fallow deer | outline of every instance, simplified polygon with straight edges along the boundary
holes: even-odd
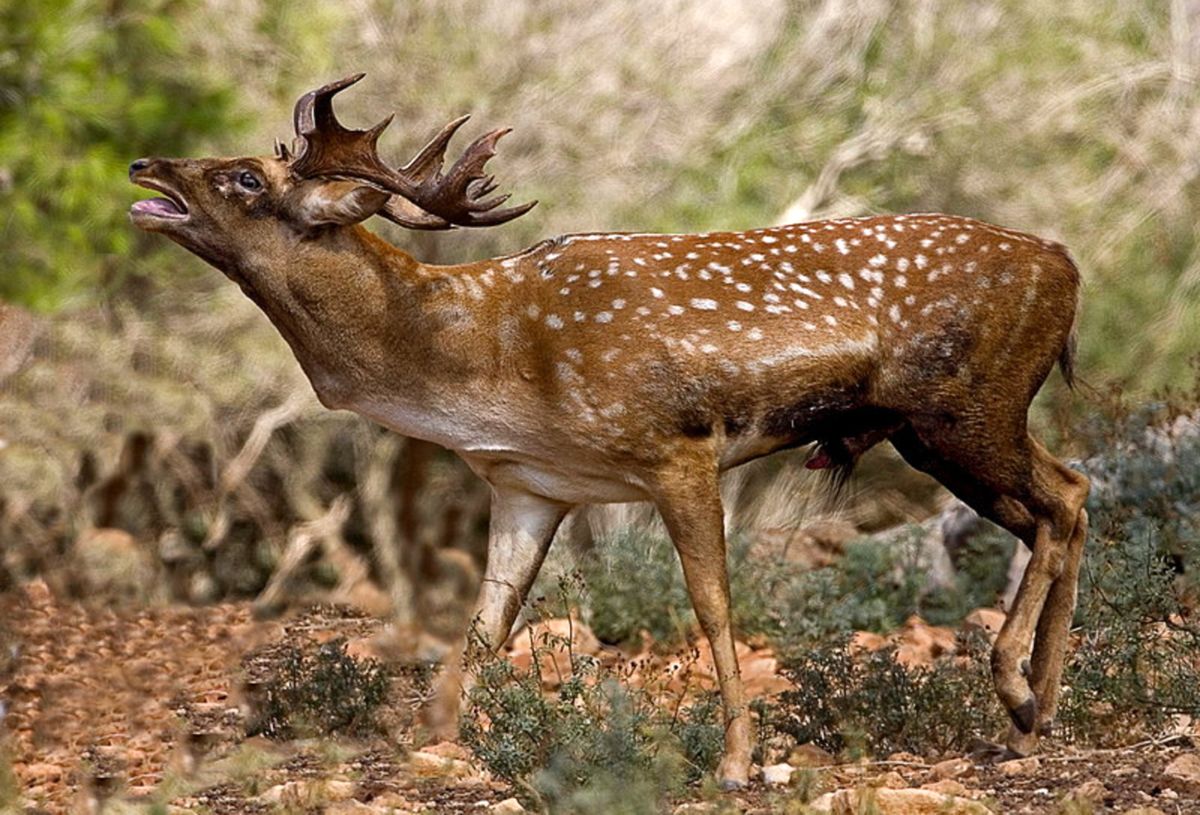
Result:
[[[819,221],[749,231],[682,234],[589,233],[560,236],[513,255],[453,266],[425,265],[359,225],[374,214],[415,229],[495,226],[527,212],[533,203],[503,210],[484,167],[504,129],[481,136],[443,175],[443,152],[464,119],[453,121],[399,171],[380,159],[375,142],[390,119],[366,131],[344,128],[334,116],[331,99],[361,74],[310,91],[295,105],[293,149],[277,145],[275,156],[200,160],[139,159],[130,166],[131,181],[165,195],[132,205],[133,224],[165,235],[227,274],[261,308],[287,341],[324,406],[353,410],[393,430],[454,449],[493,490],[486,576],[477,603],[477,624],[491,647],[504,643],[563,515],[578,504],[648,500],[656,503],[677,550],[699,622],[713,649],[726,721],[725,752],[717,774],[726,788],[746,784],[751,760],[751,727],[734,648],[718,477],[722,471],[785,448],[816,444],[809,466],[847,468],[868,447],[888,439],[906,460],[1024,541],[1034,553],[992,656],[995,687],[1013,721],[1006,747],[1027,754],[1054,717],[1086,529],[1087,480],[1054,457],[1027,432],[1028,405],[1057,361],[1070,381],[1080,274],[1061,244],[967,218],[938,214],[887,215]]]

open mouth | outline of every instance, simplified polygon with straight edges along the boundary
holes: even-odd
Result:
[[[130,210],[131,215],[139,215],[168,220],[186,220],[188,216],[188,209],[182,197],[175,191],[170,189],[156,181],[148,179],[136,179],[135,184],[162,193],[164,197],[156,197],[139,201],[133,204]]]

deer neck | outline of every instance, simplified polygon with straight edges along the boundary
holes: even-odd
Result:
[[[453,296],[455,267],[427,266],[361,227],[353,227],[320,240],[300,242],[283,264],[267,269],[246,269],[238,281],[287,341],[321,401],[328,407],[353,409],[407,434],[428,437],[422,427],[452,413],[484,368],[480,344],[486,341],[484,303]],[[435,430],[432,440],[448,443],[444,433]]]

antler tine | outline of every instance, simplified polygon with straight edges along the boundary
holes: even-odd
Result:
[[[423,210],[443,219],[453,225],[470,226],[489,226],[498,225],[523,215],[536,205],[536,201],[516,207],[495,209],[509,199],[509,194],[485,198],[498,188],[493,176],[484,171],[485,164],[496,154],[496,143],[512,129],[502,128],[491,131],[474,140],[443,176],[441,170],[449,140],[469,117],[463,116],[450,122],[399,172],[417,187],[416,196],[406,196]],[[415,228],[444,228],[439,226],[423,225]]]
[[[325,85],[303,95],[296,103],[293,113],[294,130],[298,136],[307,136],[324,127],[330,127],[340,130],[345,130],[336,119],[332,109],[332,97],[344,89],[353,85],[365,77],[365,73],[358,73]]]
[[[344,176],[360,178],[387,190],[407,195],[414,190],[377,156],[377,140],[393,119],[391,115],[368,130],[348,129],[339,122],[333,110],[332,99],[336,94],[361,80],[366,74],[359,73],[328,84],[307,93],[297,101],[293,114],[298,146],[296,155],[289,168],[302,177],[327,176]]]
[[[452,137],[466,121],[471,117],[467,114],[449,122],[418,153],[414,158],[401,168],[399,172],[419,183],[440,173],[444,160],[445,152]]]

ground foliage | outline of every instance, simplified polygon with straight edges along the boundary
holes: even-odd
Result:
[[[1005,720],[992,686],[986,638],[977,633],[961,636],[957,655],[938,658],[931,666],[906,666],[897,661],[895,647],[886,647],[868,654],[854,653],[846,639],[833,639],[788,658],[782,672],[795,686],[769,702],[758,702],[762,739],[784,732],[800,743],[814,743],[832,754],[884,756],[901,751],[918,755],[935,756],[964,751],[983,736],[991,736]]]
[[[1101,741],[1168,729],[1178,715],[1200,716],[1200,555],[1200,393],[1168,394],[1154,403],[1134,406],[1115,396],[1084,425],[1085,439],[1093,453],[1081,466],[1094,480],[1089,506],[1093,533],[1085,553],[1077,618],[1081,642],[1067,673],[1068,688],[1061,717],[1073,737]]]
[[[711,696],[687,700],[681,694],[664,701],[645,688],[631,685],[621,671],[604,665],[596,658],[573,653],[571,636],[556,636],[546,632],[534,636],[531,628],[533,667],[554,652],[565,655],[569,669],[555,692],[545,693],[539,669],[520,670],[476,639],[469,649],[467,667],[476,674],[460,729],[460,739],[493,774],[513,782],[530,802],[554,812],[658,812],[666,798],[714,768],[724,740],[720,706]],[[579,583],[565,580],[554,607],[576,607]]]
[[[294,645],[282,645],[271,661],[271,670],[256,690],[258,705],[256,719],[246,727],[249,735],[261,734],[274,739],[286,739],[304,735],[342,735],[361,736],[378,732],[379,726],[374,717],[389,694],[390,677],[382,664],[374,660],[356,658],[346,653],[345,639],[334,639],[315,649],[303,649]]]

